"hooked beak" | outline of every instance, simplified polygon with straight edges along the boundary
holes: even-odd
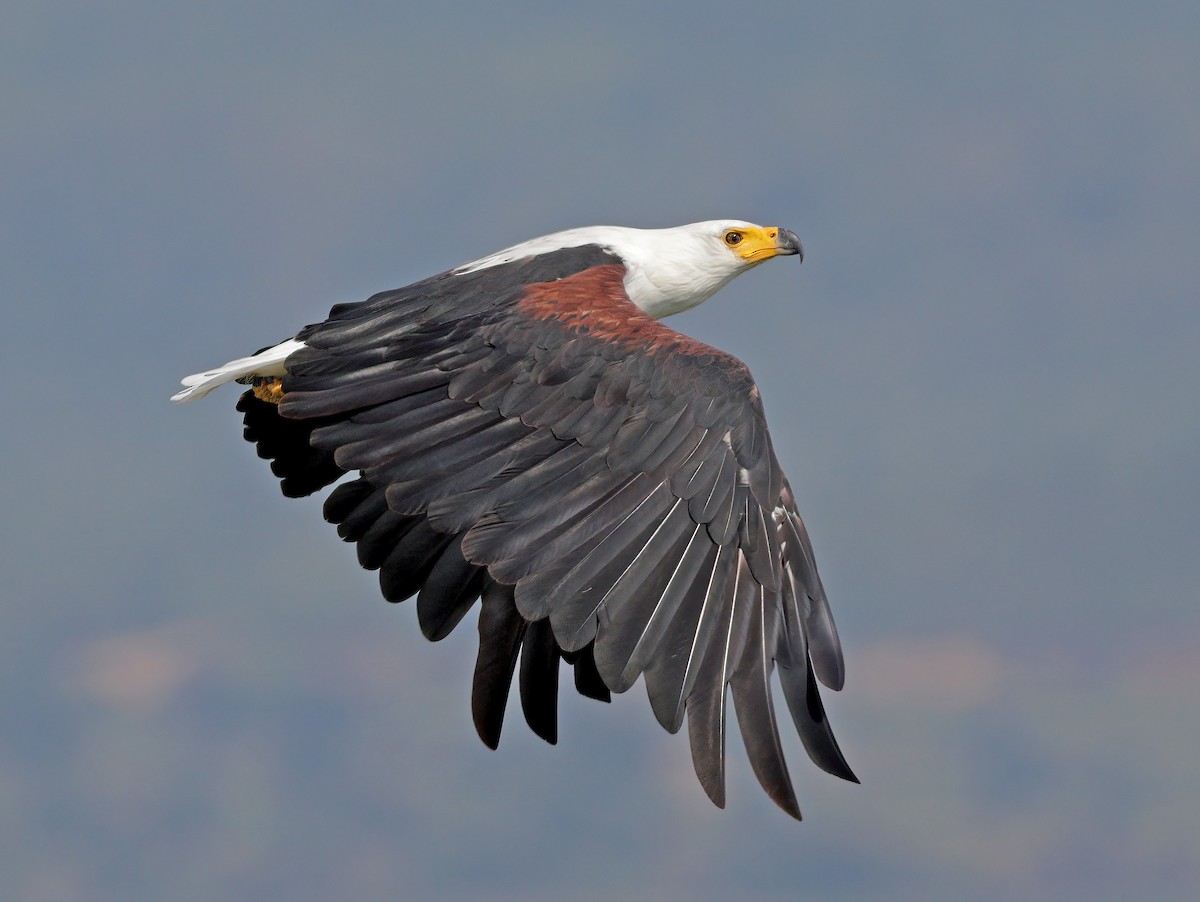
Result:
[[[797,235],[790,230],[783,228],[777,230],[775,249],[777,255],[798,255],[802,263],[803,260],[803,247]]]

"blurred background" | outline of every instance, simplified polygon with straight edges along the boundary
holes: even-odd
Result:
[[[1179,2],[644,3],[25,2],[6,3],[0,41],[0,266],[3,451],[0,635],[0,866],[5,898],[28,900],[460,899],[1191,900],[1200,884],[1200,527],[1200,277],[1200,5]],[[242,437],[232,389],[182,409],[167,403],[180,377],[289,337],[335,304],[401,285],[536,234],[593,223],[660,226],[726,216],[788,226],[804,239],[807,260],[763,266],[672,325],[745,359],[763,391],[777,451],[800,499],[847,651],[848,684],[826,704],[861,787],[826,777],[786,738],[805,823],[793,824],[758,790],[737,739],[730,740],[728,810],[713,809],[692,774],[686,739],[658,729],[640,686],[606,706],[564,693],[559,747],[544,746],[513,716],[496,753],[477,741],[467,705],[476,638],[470,621],[438,646],[421,639],[410,603],[393,609],[320,515],[320,498],[288,502]]]

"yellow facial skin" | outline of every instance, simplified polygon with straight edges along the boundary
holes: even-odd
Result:
[[[749,264],[755,264],[778,255],[803,254],[799,242],[794,233],[779,227],[746,226],[728,229],[722,234],[722,239],[727,247]]]

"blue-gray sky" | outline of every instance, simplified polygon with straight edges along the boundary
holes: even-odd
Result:
[[[1200,540],[1200,286],[1194,252],[1200,233],[1200,9],[1173,2],[644,4],[130,3],[10,3],[0,35],[0,289],[3,299],[5,586],[0,614],[0,872],[15,898],[42,900],[269,898],[694,899],[1192,899],[1200,878],[1200,597],[1194,571]],[[761,383],[777,451],[797,491],[847,649],[848,683],[829,711],[862,787],[819,774],[787,740],[806,823],[793,825],[759,793],[739,748],[731,744],[729,809],[713,810],[693,778],[685,737],[660,733],[638,686],[608,707],[565,696],[560,747],[545,747],[513,719],[496,754],[477,742],[467,708],[474,635],[469,624],[440,646],[423,642],[410,606],[388,607],[320,516],[319,500],[286,501],[241,434],[232,391],[180,410],[165,402],[180,376],[290,336],[333,304],[411,281],[529,236],[581,224],[669,225],[722,216],[780,224],[800,233],[808,256],[759,268],[674,325],[745,359]]]

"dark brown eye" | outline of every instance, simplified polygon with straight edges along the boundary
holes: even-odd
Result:
[[[743,238],[743,233],[736,231],[728,231],[724,237],[725,243],[730,246],[734,246],[740,243]]]

